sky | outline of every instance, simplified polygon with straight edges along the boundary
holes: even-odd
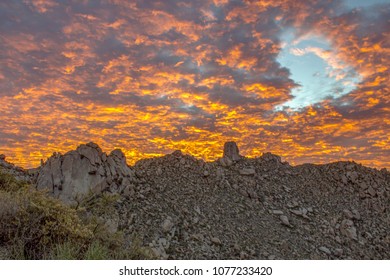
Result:
[[[66,152],[92,140],[105,151],[122,148],[130,165],[140,159],[163,155],[178,150],[206,160],[214,160],[222,156],[224,141],[236,141],[243,156],[256,157],[267,151],[276,154],[292,164],[332,162],[342,160],[351,160],[376,168],[390,167],[390,0],[361,1],[343,0],[266,0],[262,1],[242,0],[152,1],[90,0],[5,0],[0,3],[0,154],[5,154],[9,161],[27,168],[36,166],[54,152]]]

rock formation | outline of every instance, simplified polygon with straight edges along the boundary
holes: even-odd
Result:
[[[86,194],[91,191],[97,193],[106,190],[117,192],[123,191],[130,184],[134,174],[130,167],[126,163],[125,155],[119,150],[114,150],[108,155],[101,150],[99,146],[93,143],[79,146],[75,151],[71,151],[63,155],[55,152],[41,167],[37,179],[37,189],[49,189],[52,194],[67,203],[70,203],[81,196]]]
[[[226,158],[227,158],[233,161],[237,161],[241,159],[241,158],[237,144],[234,142],[227,142],[224,144],[224,148],[223,157]]]

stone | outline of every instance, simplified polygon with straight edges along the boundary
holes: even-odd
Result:
[[[284,214],[283,211],[279,210],[270,210],[271,215],[272,214],[279,215],[283,215]]]
[[[346,176],[344,175],[342,175],[341,178],[344,185],[346,185],[348,182],[348,180]]]
[[[194,240],[202,242],[204,238],[203,237],[201,234],[192,234],[190,238]]]
[[[232,187],[231,186],[228,180],[224,179],[223,178],[220,182],[219,186],[222,188],[228,189]]]
[[[353,218],[353,214],[350,210],[346,209],[342,211],[344,212],[343,213],[347,219],[352,219]]]
[[[280,215],[279,217],[283,225],[291,227],[291,225],[287,216],[285,215]]]
[[[205,170],[203,173],[203,175],[204,177],[208,177],[210,174],[208,170]]]
[[[221,166],[226,167],[228,167],[232,165],[233,163],[233,162],[230,158],[226,157],[222,157],[224,158],[219,159],[219,164],[220,162]]]
[[[157,244],[158,244],[164,248],[165,250],[169,249],[170,243],[166,238],[159,238],[157,242]]]
[[[234,142],[226,142],[224,145],[223,158],[227,158],[233,161],[237,161],[241,159],[241,158],[237,144]]]
[[[371,186],[370,186],[367,191],[368,194],[373,197],[374,195],[375,197],[376,193],[375,189]]]
[[[268,256],[268,260],[275,260],[276,258],[276,256],[272,254],[273,255],[270,255]]]
[[[240,174],[243,175],[255,175],[256,173],[255,169],[250,167],[246,168],[244,168],[240,170],[239,171]]]
[[[355,171],[351,171],[353,172],[347,172],[347,176],[353,184],[354,183],[355,183],[358,177],[358,173]]]
[[[217,180],[225,179],[223,178],[225,177],[224,170],[222,168],[217,168],[216,172],[216,176]]]
[[[254,189],[251,189],[247,190],[248,197],[255,200],[258,200],[259,196],[258,195]]]
[[[156,174],[157,176],[161,176],[163,174],[163,170],[162,170],[161,166],[158,166],[157,171],[156,169]]]
[[[169,257],[169,256],[166,252],[164,248],[162,246],[158,246],[156,247],[152,247],[151,249],[154,255],[159,259],[163,260],[167,260]]]
[[[343,249],[339,248],[338,248],[334,250],[334,255],[338,257],[341,257],[343,254]]]
[[[294,208],[300,205],[299,204],[295,199],[293,200],[292,201],[287,203],[287,207],[290,208]]]
[[[165,219],[162,225],[162,230],[165,234],[166,233],[170,232],[174,225],[174,223],[173,223],[171,218],[169,217],[166,219]]]
[[[199,206],[195,206],[194,208],[195,212],[199,215],[201,215],[201,211]]]
[[[361,216],[358,210],[354,209],[353,211],[352,209],[352,214],[354,219],[359,220],[361,219]]]
[[[240,259],[243,260],[247,259],[248,258],[248,254],[244,251],[241,251],[240,254]]]
[[[331,255],[331,251],[326,247],[325,246],[321,246],[320,248],[319,246],[319,251],[320,251],[328,255]]]
[[[340,228],[340,232],[347,237],[354,240],[357,240],[357,232],[355,227],[353,221],[348,219],[344,219],[341,223]]]
[[[368,187],[367,183],[365,182],[361,182],[359,185],[359,186],[362,190],[366,190]]]
[[[210,239],[212,243],[219,246],[223,244],[222,243],[220,239],[215,237],[213,237]]]
[[[290,210],[290,212],[298,216],[303,216],[303,212],[301,210],[297,210],[293,209],[294,210]]]
[[[134,197],[135,195],[135,190],[134,185],[130,185],[132,184],[128,185],[123,189],[122,194],[126,197],[131,198],[129,197]]]
[[[106,219],[105,220],[105,226],[108,231],[108,232],[112,233],[112,234],[117,232],[119,225],[119,217],[117,214],[116,216],[110,217]]]

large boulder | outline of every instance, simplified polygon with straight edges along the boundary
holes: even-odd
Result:
[[[241,155],[239,154],[239,150],[237,144],[234,142],[226,142],[224,145],[224,149],[223,158],[227,158],[231,160],[232,161],[237,161],[241,159]]]
[[[100,193],[104,190],[109,190],[113,192],[118,192],[127,187],[133,177],[133,172],[130,167],[126,164],[126,159],[123,153],[119,150],[115,150],[109,155],[103,152],[97,144],[92,143],[80,145],[75,151],[70,151],[63,155],[56,153],[45,162],[38,171],[37,184],[37,189],[47,189],[55,196],[67,203],[72,203],[77,199],[90,192]]]

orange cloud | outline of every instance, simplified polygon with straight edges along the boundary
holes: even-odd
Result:
[[[368,16],[362,11],[336,13],[338,1],[245,1],[213,0],[182,2],[172,1],[91,1],[72,2],[66,5],[61,1],[14,1],[4,4],[4,15],[0,21],[5,28],[1,31],[0,103],[3,109],[0,115],[0,153],[6,154],[10,160],[25,167],[33,167],[56,151],[65,152],[85,142],[94,141],[105,150],[123,149],[131,165],[141,158],[162,155],[178,149],[207,160],[214,160],[222,155],[224,141],[237,141],[243,154],[249,157],[259,156],[263,152],[270,151],[295,164],[306,162],[322,163],[339,160],[353,160],[375,167],[390,167],[389,55],[387,20],[389,16],[388,9],[378,9],[373,22],[378,23],[378,28],[367,28]],[[291,91],[296,85],[287,69],[276,61],[282,46],[281,35],[288,28],[296,28],[298,37],[309,33],[324,36],[332,45],[332,52],[317,49],[295,50],[298,55],[308,50],[317,54],[338,71],[331,73],[342,81],[344,64],[354,68],[362,78],[356,90],[338,99],[331,98],[295,111],[289,108],[277,111],[275,107],[291,99]]]

